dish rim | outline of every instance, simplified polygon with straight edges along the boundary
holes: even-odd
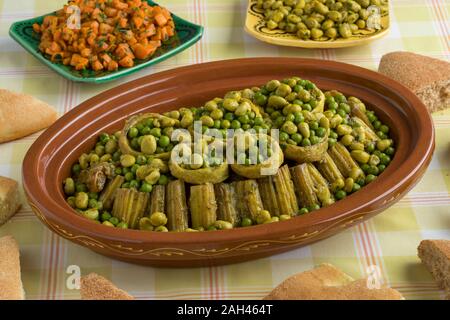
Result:
[[[346,72],[354,72],[357,76],[362,74],[369,80],[381,80],[414,105],[417,117],[422,127],[422,133],[418,138],[415,150],[409,154],[408,159],[401,164],[392,176],[383,176],[364,188],[366,191],[369,187],[377,195],[371,197],[370,201],[355,201],[358,206],[351,206],[349,210],[344,210],[351,197],[355,199],[363,197],[362,193],[354,193],[344,200],[310,214],[298,216],[293,219],[272,224],[259,225],[243,228],[213,232],[185,233],[160,233],[156,232],[148,233],[137,230],[127,230],[110,228],[93,223],[87,219],[79,216],[65,203],[60,203],[56,200],[44,205],[37,200],[47,197],[40,188],[32,188],[32,179],[37,176],[38,158],[45,146],[55,139],[52,134],[67,125],[76,121],[75,115],[83,115],[92,108],[100,105],[99,101],[103,97],[108,97],[111,92],[120,88],[134,91],[165,79],[189,72],[193,69],[199,71],[206,71],[222,64],[232,65],[241,67],[247,63],[273,64],[273,57],[248,58],[225,60],[205,63],[177,68],[150,75],[125,83],[101,93],[83,102],[79,106],[63,116],[53,125],[38,137],[26,154],[23,164],[23,186],[29,201],[39,210],[47,212],[44,217],[48,217],[61,224],[69,225],[78,231],[80,235],[91,236],[98,239],[123,243],[139,243],[143,244],[158,243],[169,245],[211,245],[212,238],[216,242],[248,242],[269,235],[273,237],[295,233],[296,230],[306,227],[310,228],[327,223],[338,222],[345,217],[350,217],[352,213],[361,212],[362,207],[368,209],[378,201],[399,190],[404,184],[412,179],[428,165],[434,151],[434,127],[431,117],[422,102],[408,89],[399,83],[374,71],[345,63],[315,59],[297,58],[277,58],[277,62],[290,63],[315,64],[320,63],[323,68],[336,69],[344,68]],[[374,206],[371,211],[364,211],[366,215],[379,210],[380,206]],[[414,156],[419,157],[419,161],[413,160]],[[408,173],[400,178],[400,173]],[[86,137],[82,143],[86,145]],[[334,215],[333,211],[340,213]]]
[[[255,0],[249,0],[246,12],[246,17],[244,25],[244,30],[251,36],[261,41],[274,45],[296,48],[315,49],[331,49],[346,48],[364,45],[381,38],[385,36],[389,33],[391,25],[390,20],[390,14],[388,11],[388,26],[384,30],[373,35],[371,35],[357,39],[351,38],[347,40],[329,41],[305,41],[300,39],[296,40],[292,39],[279,39],[275,37],[264,35],[251,28],[249,20],[251,7]]]

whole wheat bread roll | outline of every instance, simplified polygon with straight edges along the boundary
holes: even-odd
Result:
[[[88,275],[81,278],[80,289],[81,299],[84,300],[134,300],[134,298],[126,292],[118,288],[111,282],[105,278],[95,273],[92,273]]]
[[[20,202],[20,198],[19,193],[18,184],[15,180],[8,178],[0,176],[0,226],[6,222],[17,212],[21,205]]]
[[[264,300],[399,300],[403,299],[402,295],[394,289],[383,287],[379,289],[370,289],[367,285],[366,279],[354,280],[346,274],[332,265],[328,264],[323,264],[313,269],[290,277],[284,281],[265,297]]]
[[[57,113],[51,106],[29,95],[25,94],[12,92],[4,89],[0,89],[0,143],[20,138],[46,128],[55,122],[57,118]]]
[[[0,238],[0,300],[24,300],[25,297],[21,277],[20,256],[18,243],[16,241],[12,236],[7,236]]]
[[[446,299],[450,300],[450,240],[422,240],[418,248],[418,255],[422,262],[426,267],[436,281],[439,287],[445,290],[446,294]]]
[[[379,72],[403,84],[415,93],[423,102],[430,112],[442,110],[450,107],[450,63],[448,62],[417,54],[409,52],[392,52],[383,56],[380,62],[379,68]]]

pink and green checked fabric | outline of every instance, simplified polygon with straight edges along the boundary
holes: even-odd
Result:
[[[400,202],[375,218],[321,242],[272,257],[229,266],[195,269],[160,269],[133,265],[109,259],[63,239],[51,232],[40,223],[26,203],[14,218],[0,229],[0,236],[11,234],[19,241],[21,247],[23,280],[28,299],[79,299],[79,292],[66,288],[67,266],[80,265],[83,274],[96,271],[139,299],[260,299],[288,276],[325,262],[334,264],[355,278],[365,277],[368,266],[375,265],[380,268],[383,282],[399,290],[407,299],[438,299],[444,296],[417,258],[416,248],[421,240],[427,238],[450,238],[450,110],[433,114],[436,131],[436,150],[433,161],[421,182]],[[450,0],[391,0],[391,29],[388,36],[369,45],[353,48],[330,50],[311,50],[271,46],[252,38],[243,31],[247,0],[160,0],[160,4],[186,19],[205,26],[205,34],[202,40],[190,49],[162,63],[115,82],[102,85],[79,84],[67,81],[42,65],[12,40],[8,35],[9,26],[15,21],[51,12],[63,5],[67,0],[0,0],[0,87],[31,94],[55,106],[61,115],[90,97],[119,84],[149,74],[181,66],[216,60],[245,57],[272,56],[310,57],[335,60],[354,64],[375,70],[382,55],[390,51],[406,50],[450,61]],[[0,145],[0,174],[21,181],[21,163],[26,152],[38,134],[20,140]]]

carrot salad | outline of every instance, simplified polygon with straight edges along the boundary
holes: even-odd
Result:
[[[33,24],[33,30],[41,35],[39,49],[54,62],[59,62],[71,66],[77,70],[91,69],[95,71],[105,70],[112,71],[116,70],[120,67],[133,67],[136,59],[146,59],[152,56],[164,41],[175,34],[175,26],[170,13],[167,9],[157,6],[151,6],[144,0],[72,0],[54,15],[45,16],[42,24]],[[71,24],[77,22],[73,14],[74,5],[79,8],[79,28],[73,28]]]

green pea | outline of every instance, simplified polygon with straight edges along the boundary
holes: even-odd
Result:
[[[164,135],[159,139],[158,144],[159,146],[164,148],[168,146],[170,143],[170,138],[168,136]]]
[[[285,132],[280,132],[279,135],[280,142],[281,141],[283,142],[288,140],[289,139],[289,135]]]
[[[358,183],[354,183],[353,185],[353,189],[352,192],[355,192],[360,190],[361,188],[361,187]]]
[[[365,180],[365,184],[368,184],[372,182],[376,179],[376,176],[372,174],[370,174],[366,176]]]
[[[253,97],[255,103],[260,106],[265,106],[267,103],[267,97],[261,93],[259,92],[258,92],[254,95],[254,99]]]
[[[222,129],[226,129],[230,128],[231,124],[229,120],[228,120],[225,119],[221,121],[221,127]]]
[[[394,155],[395,151],[396,150],[392,147],[388,147],[384,152],[385,152],[385,154],[390,156]]]
[[[384,165],[386,165],[390,163],[391,159],[388,155],[384,154],[383,153],[380,157],[380,163]]]
[[[301,142],[303,138],[301,134],[297,133],[296,133],[292,135],[291,134],[291,139],[297,144],[301,143]]]
[[[101,216],[101,220],[103,221],[107,221],[111,218],[111,214],[105,211],[104,211]]]
[[[237,120],[233,120],[231,123],[231,128],[235,130],[240,128],[241,127],[241,123]]]
[[[75,191],[78,192],[87,192],[87,186],[85,184],[81,183],[76,183],[75,187]]]
[[[131,127],[128,132],[128,137],[131,139],[137,137],[139,133],[139,130],[135,127]]]
[[[335,192],[335,197],[337,200],[341,200],[345,198],[347,194],[344,190],[339,190]]]
[[[320,142],[320,138],[317,136],[311,136],[310,139],[311,145],[314,145],[319,143]]]
[[[117,228],[124,229],[128,229],[128,224],[126,222],[122,221],[120,222],[116,225]]]
[[[130,188],[134,188],[137,189],[139,187],[140,183],[136,180],[133,180],[129,182],[129,186]]]
[[[368,172],[370,169],[370,165],[366,163],[364,164],[363,164],[360,166],[364,173],[368,173]]]
[[[304,138],[302,141],[301,145],[304,147],[307,147],[312,145],[312,144],[309,138]]]
[[[299,215],[303,215],[309,213],[309,212],[308,208],[304,207],[303,206],[300,210],[299,208]]]
[[[72,171],[71,169],[72,173],[76,176],[79,175],[80,171],[81,173],[81,168],[79,164],[74,164],[72,167]]]
[[[161,174],[158,180],[158,184],[161,185],[166,185],[169,181],[168,177],[166,175],[162,174]]]
[[[329,148],[330,147],[334,146],[337,142],[338,141],[334,138],[329,138],[328,141]]]
[[[114,226],[118,225],[119,221],[120,220],[116,217],[111,217],[109,220],[109,222],[113,224]]]
[[[241,222],[241,227],[247,227],[252,225],[253,223],[251,219],[249,218],[243,218]]]
[[[379,170],[377,166],[375,165],[370,165],[367,171],[368,174],[377,175],[379,174]]]

